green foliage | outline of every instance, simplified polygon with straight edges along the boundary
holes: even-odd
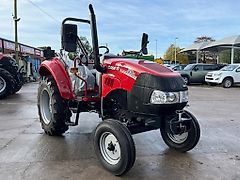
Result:
[[[228,50],[224,50],[219,53],[219,62],[222,63],[226,63],[230,64],[231,62],[231,49],[226,49]],[[240,63],[240,51],[239,49],[235,49],[234,52],[234,63]]]
[[[240,63],[240,49],[235,49],[234,56],[234,63]]]
[[[188,64],[189,60],[188,62],[188,58],[187,55],[180,53],[181,49],[180,47],[176,47],[176,60],[181,64]],[[166,60],[170,60],[172,62],[176,61],[175,60],[175,46],[172,44],[167,50],[164,55],[164,59]]]
[[[212,42],[216,40],[208,36],[200,36],[196,38],[194,42],[195,43],[208,42]]]
[[[80,36],[80,40],[81,40],[88,53],[91,53],[92,52],[92,48],[87,38],[83,36]]]
[[[229,49],[225,50],[224,50],[219,53],[219,63],[227,63],[227,64],[231,63],[231,50]]]

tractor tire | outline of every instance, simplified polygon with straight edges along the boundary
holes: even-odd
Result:
[[[53,78],[51,77],[43,77],[40,83],[38,91],[38,111],[41,124],[42,128],[45,132],[47,134],[51,136],[57,136],[61,135],[67,131],[69,126],[65,123],[70,121],[71,113],[71,112],[68,107],[66,102],[61,98],[58,88]]]
[[[7,70],[12,74],[16,74],[18,71],[18,65],[15,59],[6,56],[2,58],[0,62],[0,66],[5,67],[3,68]]]
[[[16,82],[14,90],[14,93],[18,92],[22,87],[24,83],[23,75],[19,73],[16,75]]]
[[[224,79],[222,83],[222,84],[224,88],[230,88],[233,84],[233,79],[229,77],[228,77]]]
[[[0,99],[2,99],[11,94],[12,94],[15,82],[13,76],[6,70],[2,68],[0,68]]]
[[[112,119],[107,119],[109,120],[105,120],[98,125],[94,133],[94,146],[96,154],[100,162],[106,170],[117,176],[118,176],[122,175],[126,173],[131,169],[134,164],[136,156],[135,146],[130,132],[127,128],[127,127],[117,121]]]
[[[14,59],[10,57],[3,57],[0,62],[0,67],[1,67],[7,70],[13,77],[15,82],[14,85],[12,93],[13,94],[19,91],[23,85],[23,79],[22,74],[19,73],[18,65],[15,59]]]
[[[166,121],[164,125],[160,127],[161,134],[164,141],[169,147],[174,149],[180,152],[185,152],[190,150],[194,148],[197,144],[200,138],[200,128],[199,124],[197,120],[190,112],[186,111],[185,110],[181,117],[184,118],[189,119],[189,121],[185,121],[180,125],[185,126],[185,129],[183,133],[182,131],[176,134],[177,129],[180,127],[173,123],[178,120],[178,116],[176,113],[176,116],[170,120]],[[171,126],[171,120],[173,124]]]

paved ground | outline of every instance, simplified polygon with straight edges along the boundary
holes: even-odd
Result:
[[[92,139],[92,131],[99,121],[96,114],[90,114],[86,113],[81,115],[80,126],[71,128],[63,137],[50,137],[44,134],[38,121],[38,116],[36,102],[37,83],[32,83],[24,86],[22,90],[17,94],[6,99],[0,101],[0,180],[12,179],[16,180],[21,179],[49,179],[53,180],[68,179],[102,179],[106,180],[111,179],[120,179],[112,175],[104,170],[98,162],[93,150]],[[197,116],[201,126],[201,138],[199,144],[190,152],[183,154],[169,150],[160,137],[159,131],[152,131],[134,136],[137,154],[137,158],[134,166],[130,172],[121,179],[204,179],[230,179],[235,180],[240,179],[240,93],[239,87],[228,89],[223,89],[222,87],[190,86],[190,106],[188,109]]]

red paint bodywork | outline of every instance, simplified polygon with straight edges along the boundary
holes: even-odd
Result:
[[[110,59],[104,60],[104,64],[107,68],[107,73],[103,74],[102,77],[102,97],[106,97],[111,91],[118,89],[122,89],[130,92],[132,89],[135,81],[139,74],[144,73],[152,74],[153,75],[162,77],[166,77],[179,76],[179,74],[157,63],[149,61],[143,60],[138,60],[122,58],[114,58]],[[106,86],[105,83],[107,78],[111,78],[115,81],[114,82],[111,86]],[[128,72],[130,71],[131,73]]]
[[[72,87],[71,81],[67,71],[66,71],[64,66],[61,61],[57,58],[54,58],[54,59],[50,61],[46,60],[42,62],[39,72],[41,76],[47,75],[51,74],[55,80],[62,98],[65,99],[71,100],[75,98],[75,96],[73,92]]]
[[[142,60],[138,60],[122,58],[112,58],[104,60],[103,66],[107,67],[107,72],[102,75],[102,92],[101,97],[105,97],[111,92],[115,90],[120,89],[125,90],[130,92],[132,90],[134,83],[138,76],[142,73],[146,73],[162,77],[171,77],[180,76],[178,73],[174,72],[167,68],[159,64],[150,61]],[[43,76],[49,74],[53,76],[57,84],[60,93],[63,99],[73,100],[75,97],[74,93],[73,93],[71,80],[68,73],[65,69],[64,65],[60,62],[58,58],[54,58],[53,60],[49,61],[45,61],[41,64],[40,71],[40,75]]]

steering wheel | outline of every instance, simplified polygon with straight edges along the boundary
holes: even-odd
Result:
[[[105,54],[109,53],[109,48],[106,46],[99,46],[99,49],[103,48],[107,50],[103,53]],[[91,58],[89,59],[93,59],[93,52],[91,52],[89,57]],[[99,53],[100,57],[101,56],[103,55]]]

